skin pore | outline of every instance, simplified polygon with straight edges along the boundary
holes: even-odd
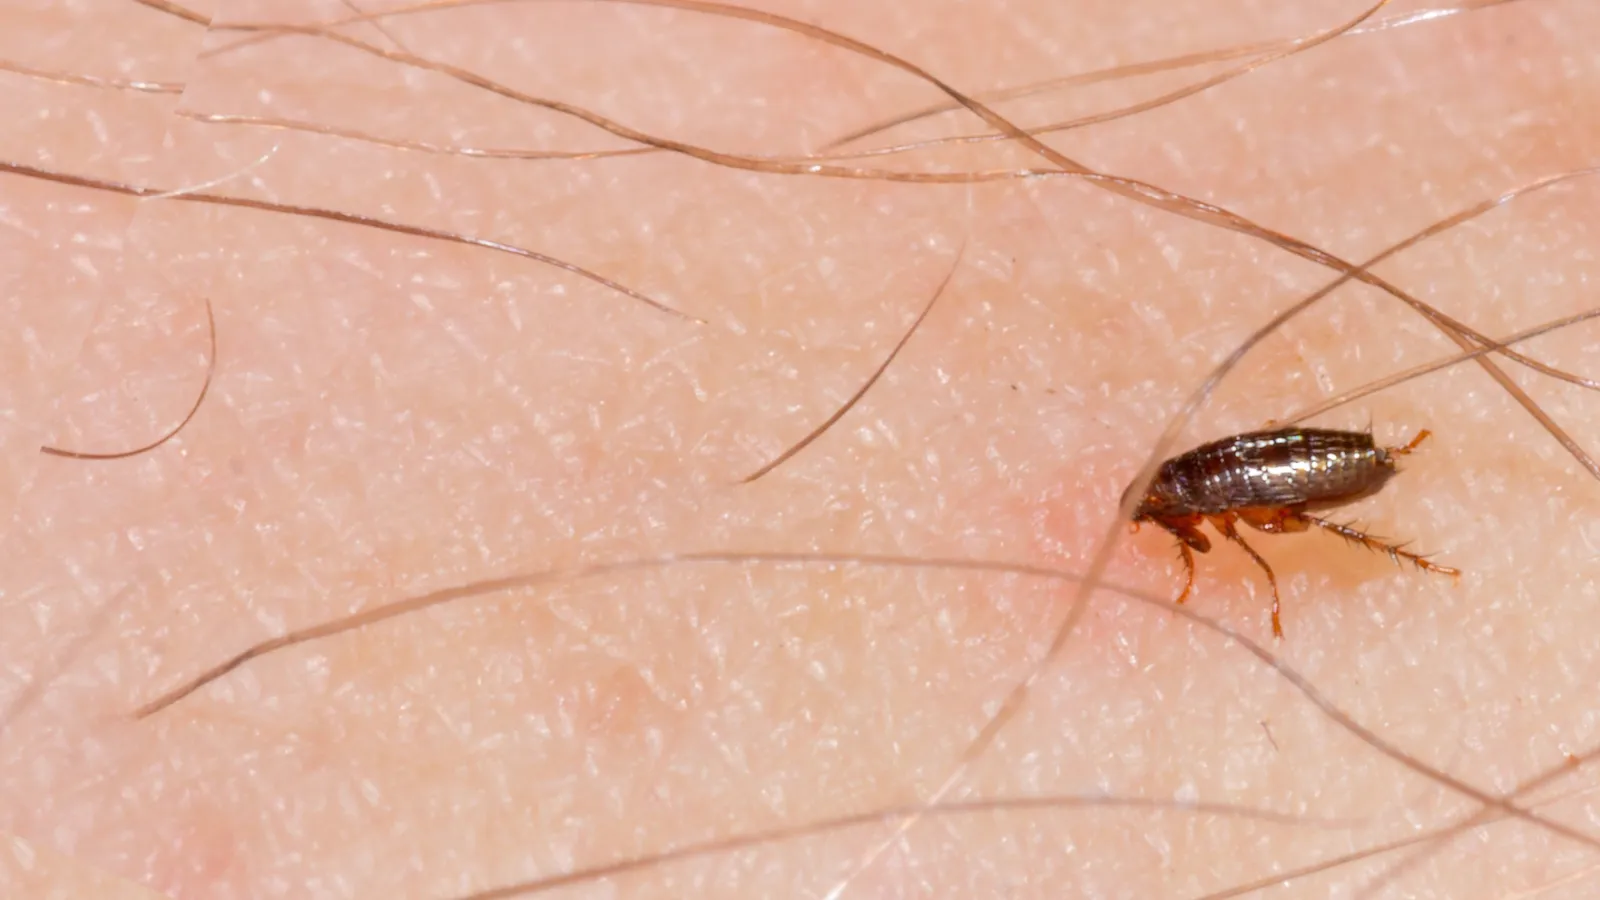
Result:
[[[4,491],[13,503],[4,580],[5,729],[0,744],[11,884],[82,885],[80,864],[172,897],[455,897],[692,844],[904,805],[935,791],[1015,682],[1029,674],[1073,601],[1074,586],[1041,578],[877,565],[682,564],[486,594],[267,655],[142,721],[132,711],[250,645],[359,610],[485,579],[689,551],[818,552],[991,560],[1082,572],[1167,420],[1214,365],[1270,317],[1336,276],[1279,249],[1058,177],[935,185],[750,173],[664,153],[595,160],[485,160],[173,115],[275,116],[431,145],[604,151],[633,145],[564,117],[302,34],[197,58],[241,39],[130,3],[110,15],[17,11],[7,61],[185,85],[182,95],[101,89],[17,76],[4,159],[93,177],[333,209],[525,247],[612,278],[703,324],[527,258],[326,220],[125,196],[6,175],[8,289],[34,337],[11,336]],[[623,874],[549,896],[820,896],[850,877],[849,897],[1205,897],[1471,817],[1479,805],[1401,765],[1326,716],[1263,661],[1191,620],[1101,591],[1014,719],[946,799],[1066,796],[1148,801],[926,817],[863,869],[895,824],[873,823]],[[1237,627],[1387,744],[1481,791],[1501,795],[1600,746],[1593,709],[1600,487],[1522,408],[1470,363],[1375,395],[1315,423],[1373,430],[1385,444],[1435,432],[1388,487],[1347,515],[1465,571],[1458,587],[1318,536],[1245,536],[1280,574],[1287,639],[1271,641],[1265,585],[1249,558],[1214,539],[1187,610]],[[1600,13],[1578,0],[1528,1],[1332,42],[1164,108],[1046,139],[1077,161],[1216,204],[1358,262],[1447,215],[1538,178],[1597,162]],[[386,19],[345,33],[596,112],[641,131],[728,153],[787,158],[942,97],[906,74],[786,32],[680,11],[576,2],[505,4]],[[1326,30],[1361,13],[1361,4],[895,2],[769,6],[898,54],[968,92]],[[1520,199],[1381,264],[1379,275],[1493,337],[1596,305],[1595,183],[1579,180]],[[1264,341],[1221,386],[1176,447],[1251,428],[1457,348],[1390,296],[1350,285]],[[1390,896],[1589,896],[1595,849],[1527,822],[1496,822],[1439,847],[1392,882]],[[1002,105],[1012,121],[1038,123],[1124,107],[1220,70],[1121,79]],[[1106,578],[1166,599],[1182,584],[1170,537],[1147,528],[1115,546]],[[1600,396],[1499,363],[1585,449],[1600,448]],[[844,164],[950,172],[1048,166],[1023,150],[980,143]],[[128,461],[41,457],[36,447],[136,448],[184,416],[205,374],[208,299],[216,312],[218,370],[204,406],[175,441]],[[948,275],[950,285],[880,380],[832,429],[768,475],[739,484],[812,430],[871,376]],[[1583,766],[1518,802],[1576,830],[1596,831]],[[1277,896],[1358,896],[1400,853],[1263,888]],[[1590,324],[1521,347],[1547,364],[1597,378]],[[218,23],[338,19],[346,5],[270,3],[199,10]],[[889,140],[985,131],[971,116],[947,116],[894,131]]]

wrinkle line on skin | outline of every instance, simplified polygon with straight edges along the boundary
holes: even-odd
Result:
[[[670,307],[643,293],[576,264],[528,249],[496,241],[330,209],[272,202],[217,194],[174,192],[47,170],[15,162],[0,160],[0,173],[8,173],[52,182],[141,198],[149,198],[161,194],[171,194],[167,199],[173,202],[189,202],[303,216],[497,251],[544,264],[579,276],[669,315],[703,325],[706,320]]]
[[[1276,52],[1295,45],[1303,39],[1291,38],[1179,55],[1152,61],[1121,65],[990,92],[969,95],[986,104],[1026,98],[1052,91],[1117,81],[1141,76],[1230,61],[1244,57]],[[1359,36],[1388,31],[1415,24],[1434,21],[1521,0],[1470,0],[1456,6],[1398,14],[1345,32],[1343,36]],[[823,146],[823,151],[831,151],[900,126],[965,108],[953,101],[942,101],[847,134]]]
[[[861,386],[827,418],[810,432],[774,459],[740,480],[740,484],[749,484],[761,478],[801,452],[825,433],[851,410],[879,381],[926,319],[948,287],[960,266],[967,244],[965,237],[958,249],[951,267],[925,306],[877,368]]]
[[[1544,895],[1558,888],[1580,881],[1584,878],[1596,873],[1600,868],[1600,862],[1591,862],[1562,876],[1559,876],[1528,889],[1501,895],[1501,900],[1531,900]]]
[[[203,404],[212,385],[217,365],[218,347],[215,314],[210,298],[205,298],[204,303],[207,319],[209,347],[205,374],[200,388],[190,408],[176,426],[150,443],[130,450],[102,453],[72,450],[49,445],[41,446],[38,451],[44,455],[77,460],[101,461],[125,459],[154,450],[177,436],[193,419]]]
[[[780,827],[726,838],[690,844],[683,847],[582,868],[562,874],[523,881],[458,897],[454,900],[500,900],[594,882],[685,861],[840,831],[853,827],[891,822],[915,813],[917,806],[907,806],[840,816],[795,826]],[[1220,803],[1190,803],[1111,795],[1067,795],[969,800],[943,804],[930,811],[940,819],[985,812],[1054,811],[1104,808],[1197,813],[1286,825],[1330,830],[1358,827],[1347,820],[1320,820],[1239,805]]]
[[[4,736],[27,709],[39,700],[46,688],[70,666],[92,639],[103,632],[112,613],[120,607],[120,602],[128,592],[129,588],[124,588],[93,612],[85,629],[71,640],[61,653],[40,667],[41,671],[30,673],[21,691],[0,716],[0,737]]]
[[[1600,862],[1588,864],[1563,876],[1558,877],[1525,891],[1520,891],[1502,896],[1502,900],[1532,900],[1558,888],[1577,882],[1595,873],[1600,869]]]
[[[1304,241],[1263,227],[1232,211],[1141,182],[1095,172],[1037,140],[1004,117],[908,61],[819,26],[773,14],[699,0],[593,0],[696,11],[783,29],[861,54],[924,80],[1048,161],[1114,193],[1199,222],[1265,240],[1300,257],[1343,273],[1336,284],[1353,278],[1386,291],[1428,318],[1465,351],[1473,343],[1438,310],[1410,296],[1372,273]],[[947,778],[924,803],[935,803],[955,787],[999,733],[1013,719],[1050,662],[1061,653],[1086,610],[1091,595],[1102,580],[1130,509],[1110,521],[1074,594],[1070,608],[1036,667],[1012,688],[992,718],[958,758]],[[1172,418],[1134,480],[1135,485],[1148,485],[1158,465],[1176,443],[1178,435],[1226,374],[1260,341],[1321,297],[1315,295],[1281,313],[1247,339],[1215,369]],[[1596,480],[1600,480],[1600,465],[1500,368],[1484,356],[1473,360],[1544,427]],[[230,26],[242,30],[299,31],[396,60],[397,56],[319,28],[294,26]],[[515,99],[517,93],[468,71],[422,60],[426,67]],[[863,858],[857,870],[829,894],[836,896],[916,822],[915,817],[894,836]],[[662,139],[659,144],[714,162],[742,162],[737,158]],[[1546,827],[1600,849],[1600,841],[1556,823],[1546,823]],[[1387,4],[1382,0],[1345,25],[1355,28]],[[1478,798],[1487,796],[1437,770],[1432,775],[1448,780]],[[400,11],[444,9],[469,3],[432,3]],[[599,117],[568,105],[560,105],[589,122]],[[526,101],[561,111],[556,104],[529,97]],[[1508,804],[1506,808],[1519,817],[1530,817],[1526,812]],[[815,165],[807,174],[818,174],[824,167]],[[639,141],[641,133],[622,134]]]
[[[167,708],[246,663],[280,649],[349,632],[446,603],[512,590],[628,573],[660,570],[676,564],[848,565],[897,569],[1003,574],[1082,584],[1087,575],[1042,566],[960,558],[919,558],[894,555],[769,552],[701,551],[567,567],[472,582],[396,601],[259,642],[133,711],[134,719],[144,719]],[[1600,851],[1600,840],[1569,826],[1517,806],[1512,801],[1482,791],[1392,745],[1345,713],[1299,672],[1239,630],[1172,601],[1105,580],[1099,586],[1146,605],[1180,617],[1229,641],[1260,661],[1310,702],[1322,716],[1405,769],[1489,807]],[[925,811],[932,807],[919,800],[908,807]],[[903,818],[915,818],[921,814],[912,811]]]

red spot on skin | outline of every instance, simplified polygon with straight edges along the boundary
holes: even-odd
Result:
[[[1047,474],[1055,480],[1035,485],[1033,490],[1014,491],[997,509],[996,528],[1025,538],[1016,552],[999,557],[1025,565],[1077,574],[1084,574],[1115,513],[1118,496],[1115,488],[1127,463],[1107,451],[1094,457],[1078,459]],[[1131,625],[1130,610],[1143,617],[1140,603],[1101,590],[1095,593],[1075,629],[1087,645],[1108,646],[1114,636]],[[1040,607],[1027,613],[1032,621],[1049,630],[1042,636],[1051,640],[1079,594],[1077,580],[1036,579],[1019,583],[1032,587],[1023,595]],[[1146,581],[1133,572],[1123,551],[1115,552],[1101,578],[1139,586]],[[1125,525],[1119,525],[1118,543],[1128,541]],[[1037,629],[1024,637],[1035,640],[1041,636]]]
[[[577,710],[576,721],[580,730],[589,734],[624,740],[634,740],[649,729],[662,726],[662,714],[667,712],[639,672],[631,666],[619,666],[608,673],[594,678],[589,684]]]
[[[197,805],[186,810],[168,826],[152,828],[147,837],[157,844],[151,874],[152,886],[161,893],[176,900],[198,900],[217,896],[221,887],[228,884],[242,884],[238,837],[231,827],[229,818],[213,808],[208,801],[200,801]]]

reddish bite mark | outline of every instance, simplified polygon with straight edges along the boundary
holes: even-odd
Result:
[[[240,858],[240,843],[226,816],[204,804],[200,807],[185,810],[171,828],[152,828],[145,832],[146,839],[154,841],[152,877],[153,885],[162,895],[182,900],[216,897],[224,885],[241,886],[244,867]]]
[[[1099,542],[1106,538],[1105,511],[1107,500],[1095,486],[1105,479],[1097,473],[1115,468],[1120,461],[1108,457],[1104,466],[1092,461],[1053,473],[1059,480],[1048,489],[1030,493],[1012,492],[999,507],[995,529],[1003,534],[1016,534],[1026,539],[1011,552],[986,553],[986,557],[1082,575]],[[1049,629],[1049,633],[1030,635],[1048,640],[1067,614],[1078,593],[1079,582],[1072,580],[1030,580],[1016,583],[1031,586],[1026,596],[1038,598],[1039,609],[1027,611],[1036,627]],[[1112,611],[1123,605],[1123,598],[1097,591],[1076,627],[1094,646],[1114,646],[1114,636],[1126,626]],[[1116,581],[1115,570],[1108,569],[1103,577]]]

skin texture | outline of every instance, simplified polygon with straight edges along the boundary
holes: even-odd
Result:
[[[0,624],[4,893],[82,890],[85,867],[170,897],[450,897],[683,845],[903,804],[933,791],[1066,614],[1072,587],[1039,579],[853,566],[686,565],[475,598],[265,657],[146,721],[131,710],[250,644],[359,609],[483,578],[689,550],[821,551],[995,560],[1079,570],[1114,529],[1109,579],[1170,598],[1183,580],[1168,534],[1115,525],[1117,499],[1188,392],[1251,330],[1334,275],[1269,246],[1058,178],[946,187],[750,174],[665,155],[578,162],[468,160],[319,135],[181,120],[173,111],[289,116],[415,141],[567,149],[624,147],[591,127],[303,36],[198,60],[195,53],[236,40],[132,4],[42,4],[3,12],[7,61],[188,85],[180,98],[7,77],[3,159],[170,188],[237,176],[217,189],[488,237],[583,265],[706,321],[698,326],[548,266],[493,252],[304,218],[122,197],[4,175],[6,301],[24,327],[4,337],[6,547]],[[1383,740],[1479,789],[1501,794],[1600,744],[1592,690],[1600,675],[1600,486],[1479,369],[1463,365],[1318,419],[1397,443],[1425,426],[1435,437],[1350,515],[1464,570],[1458,587],[1315,533],[1251,539],[1280,577],[1287,639],[1271,641],[1265,584],[1251,561],[1224,542],[1202,558],[1190,607],[1260,642]],[[1100,795],[1243,805],[1318,821],[1299,825],[1153,808],[990,812],[920,823],[854,880],[849,897],[1198,897],[1461,819],[1477,805],[1402,767],[1323,716],[1271,669],[1196,623],[1100,592],[1061,655],[953,796]],[[1214,202],[1357,262],[1462,207],[1600,157],[1600,10],[1582,0],[1525,3],[1327,45],[1173,106],[1050,140],[1083,163]],[[398,19],[350,32],[605,114],[640,130],[734,153],[792,155],[939,97],[929,86],[838,50],[747,23],[616,5],[528,3]],[[776,4],[774,8],[899,54],[969,91],[1330,28],[1360,11],[1348,3]],[[1595,304],[1598,185],[1580,181],[1509,205],[1379,267],[1384,277],[1491,335],[1503,334]],[[1173,451],[1262,423],[1455,347],[1377,291],[1346,287],[1247,357]],[[822,896],[892,833],[879,824],[643,871],[558,896]],[[1538,897],[1592,896],[1596,851],[1528,824],[1500,822],[1451,843],[1389,888],[1398,897],[1510,896],[1571,877]],[[764,479],[736,484],[822,421],[872,373],[964,248],[948,291],[881,381],[832,431]],[[101,463],[40,457],[39,444],[112,450],[148,442],[188,409],[204,371],[206,297],[216,306],[220,366],[205,407],[178,439],[138,459]],[[1185,82],[1169,74],[1004,107],[1023,123],[1119,107]],[[1583,447],[1600,449],[1600,397],[1507,367]],[[1271,896],[1351,896],[1381,869],[1369,860],[1270,888]],[[1543,361],[1598,378],[1592,326],[1527,344]],[[1536,796],[1574,793],[1540,813],[1600,835],[1584,767]],[[219,22],[338,17],[347,8],[270,3],[194,8]],[[992,145],[939,150],[921,164],[948,171],[1044,164]]]

